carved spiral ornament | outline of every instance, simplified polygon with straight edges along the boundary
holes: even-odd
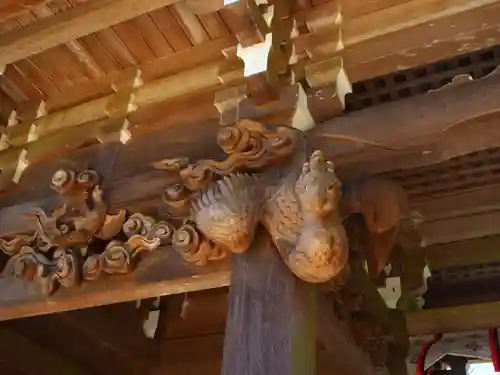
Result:
[[[2,277],[9,276],[15,276],[28,281],[37,281],[40,285],[44,294],[49,295],[53,294],[60,286],[71,287],[78,285],[81,280],[81,268],[82,264],[79,252],[72,249],[59,248],[55,250],[51,260],[49,258],[32,247],[24,246],[19,253],[10,258],[2,273]]]
[[[157,221],[151,217],[137,213],[130,216],[128,220],[123,225],[123,231],[127,237],[131,238],[134,236],[139,236],[148,239],[159,239],[161,245],[166,245],[171,243],[174,232],[174,227],[172,224],[165,221]]]
[[[211,242],[203,237],[196,228],[195,224],[191,223],[185,223],[175,231],[172,242],[174,248],[183,258],[186,262],[195,264],[199,266],[204,266],[211,260],[216,260],[223,259],[227,254],[221,247]]]
[[[52,177],[51,183],[51,187],[59,193],[63,194],[73,188],[76,181],[76,172],[72,170],[59,169],[61,170],[56,171]]]

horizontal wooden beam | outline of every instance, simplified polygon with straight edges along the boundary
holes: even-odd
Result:
[[[451,242],[462,241],[477,238],[496,235],[500,234],[500,230],[496,224],[500,218],[500,210],[482,212],[465,214],[461,216],[454,216],[425,222],[422,227],[422,236],[427,246]]]
[[[500,74],[495,72],[481,79],[453,85],[414,97],[380,105],[338,117],[319,125],[308,134],[312,146],[325,150],[328,158],[335,161],[341,176],[352,177],[368,171],[374,174],[397,169],[408,169],[438,163],[462,155],[497,146],[500,135],[500,129],[497,125],[500,108],[496,96],[500,89]]]
[[[0,296],[0,321],[18,318],[86,308],[97,306],[151,298],[174,294],[179,294],[229,285],[230,275],[228,262],[218,262],[210,266],[198,267],[189,266],[176,254],[172,248],[165,247],[157,249],[142,260],[135,271],[129,274],[121,276],[115,276],[92,282],[84,283],[78,288],[61,289],[53,297],[47,297],[42,294],[35,283],[26,282],[16,278],[0,278],[0,286],[2,292]]]
[[[427,263],[430,269],[438,269],[450,267],[457,267],[478,265],[483,264],[487,264],[500,261],[500,236],[493,236],[468,240],[430,246],[426,248],[426,255]]]
[[[346,21],[343,36],[344,49],[336,53],[344,57],[347,72],[352,82],[356,82],[429,63],[453,56],[489,47],[499,43],[500,39],[498,31],[500,27],[500,3],[494,0],[490,1],[470,2],[462,0],[439,1],[433,0],[419,1],[413,0],[395,5]],[[334,52],[327,49],[319,52],[328,53]]]
[[[446,333],[468,331],[487,329],[498,326],[498,318],[500,315],[500,302],[482,303],[481,304],[469,305],[423,310],[412,312],[408,312],[406,316],[406,324],[408,332],[411,336],[431,335],[437,333]]]

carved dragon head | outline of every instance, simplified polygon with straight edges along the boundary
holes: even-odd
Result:
[[[308,163],[304,163],[302,173],[295,186],[295,191],[298,197],[304,215],[311,215],[315,217],[324,217],[336,209],[339,203],[341,195],[341,185],[334,169],[333,163],[326,161],[321,151],[318,150],[313,152]]]

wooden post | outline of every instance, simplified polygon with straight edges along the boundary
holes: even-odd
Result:
[[[282,261],[268,234],[263,229],[257,235],[253,244],[247,252],[233,256],[232,273],[232,281],[229,296],[229,310],[226,325],[224,344],[222,375],[307,375],[316,373],[316,305],[315,286],[307,284],[295,277]]]

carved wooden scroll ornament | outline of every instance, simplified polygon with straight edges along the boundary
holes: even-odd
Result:
[[[63,203],[48,216],[42,209],[36,209],[27,216],[35,222],[36,232],[16,236],[10,239],[0,239],[0,247],[10,258],[2,272],[3,276],[16,276],[26,280],[39,282],[45,294],[51,295],[61,286],[70,287],[79,285],[83,279],[94,280],[103,273],[126,273],[131,271],[141,252],[153,250],[161,244],[169,241],[172,231],[170,225],[139,215],[132,215],[127,221],[125,210],[114,215],[107,213],[107,206],[103,198],[103,193],[98,182],[98,174],[91,170],[81,172],[61,169],[53,175],[51,187],[59,193]],[[118,239],[124,231],[126,240]]]

